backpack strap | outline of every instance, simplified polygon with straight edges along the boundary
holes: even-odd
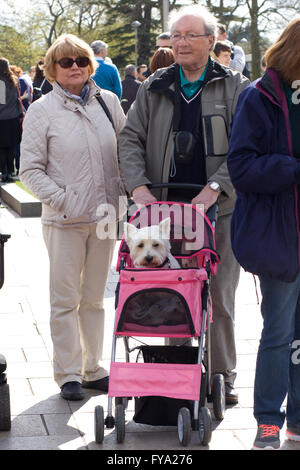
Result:
[[[106,104],[103,99],[100,95],[96,95],[96,98],[99,103],[102,107],[105,113],[112,125],[115,132],[116,132],[115,126],[110,112]]]

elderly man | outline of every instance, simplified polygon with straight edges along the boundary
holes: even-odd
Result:
[[[107,56],[108,45],[104,42],[100,40],[92,42],[91,47],[94,52],[95,58],[99,65],[94,76],[92,77],[96,84],[101,88],[109,90],[113,92],[121,99],[122,93],[122,88],[120,76],[117,67],[113,64],[106,62],[105,60]]]
[[[202,6],[182,7],[173,19],[170,30],[175,62],[170,67],[156,71],[150,78],[141,85],[134,104],[128,113],[127,122],[120,135],[120,164],[127,189],[137,204],[145,204],[160,200],[182,200],[187,198],[194,204],[203,204],[205,211],[218,200],[219,206],[219,215],[216,227],[216,244],[222,260],[217,275],[212,278],[211,292],[213,301],[212,348],[212,373],[223,373],[225,381],[227,403],[237,403],[238,397],[234,389],[236,358],[234,334],[234,306],[235,292],[239,278],[239,267],[232,253],[230,239],[230,222],[235,200],[235,193],[229,177],[227,166],[228,137],[232,119],[240,92],[248,85],[249,81],[239,73],[223,67],[210,58],[210,52],[214,47],[217,25],[215,18]],[[175,190],[150,191],[148,184],[161,182],[191,183],[204,185],[204,189],[198,193],[194,191],[188,193]],[[193,135],[194,146],[191,158],[183,162],[175,143],[179,140],[183,130]]]

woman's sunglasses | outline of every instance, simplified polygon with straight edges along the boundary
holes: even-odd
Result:
[[[67,58],[61,58],[60,60],[56,61],[62,68],[71,68],[75,62],[77,66],[83,68],[83,67],[87,67],[89,65],[90,61],[88,57],[79,57],[75,59],[69,58],[65,57]]]

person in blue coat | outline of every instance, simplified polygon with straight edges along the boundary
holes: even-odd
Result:
[[[98,63],[98,67],[95,73],[92,78],[99,87],[105,89],[109,90],[116,94],[121,101],[122,91],[122,86],[120,76],[117,67],[113,64],[106,61],[107,55],[107,51],[108,47],[106,43],[102,41],[98,40],[92,43],[91,46],[94,52],[95,58]]]
[[[300,215],[300,88],[300,16],[289,23],[278,39],[269,49],[266,54],[267,69],[263,77],[250,85],[241,93],[233,121],[228,158],[229,175],[237,192],[237,199],[232,219],[231,234],[233,251],[238,261],[244,269],[259,276],[262,297],[261,310],[264,322],[257,358],[254,391],[254,415],[258,424],[257,434],[253,445],[254,449],[280,448],[280,431],[286,418],[287,424],[287,438],[300,442],[300,231],[299,227]],[[281,407],[287,394],[287,411]]]

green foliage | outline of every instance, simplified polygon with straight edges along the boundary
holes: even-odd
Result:
[[[42,49],[34,42],[31,41],[31,38],[22,33],[17,32],[14,28],[10,26],[0,25],[0,55],[6,57],[9,61],[12,64],[20,66],[24,70],[29,70],[31,66],[35,64],[39,59],[42,53]]]

